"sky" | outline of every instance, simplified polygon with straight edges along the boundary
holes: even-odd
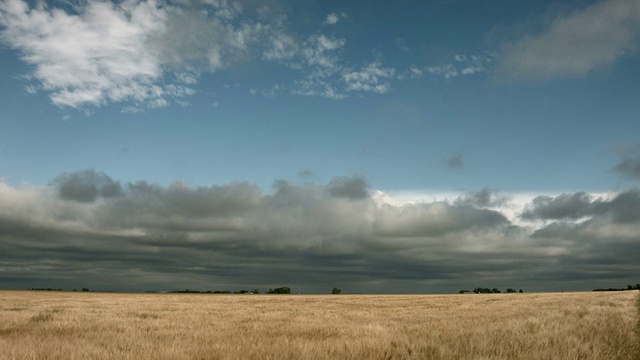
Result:
[[[445,293],[478,287],[521,288],[527,291],[589,290],[599,287],[622,287],[640,282],[640,100],[640,0],[509,1],[435,0],[366,1],[285,0],[74,0],[42,1],[0,0],[0,288],[54,287],[130,291],[190,289],[205,290],[266,289],[289,285],[294,292],[325,293],[337,286],[345,293]]]

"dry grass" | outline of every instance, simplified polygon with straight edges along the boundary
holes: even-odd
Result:
[[[640,359],[638,336],[640,329],[638,292],[473,295],[317,295],[240,295],[130,294],[0,291],[0,359],[345,359]]]

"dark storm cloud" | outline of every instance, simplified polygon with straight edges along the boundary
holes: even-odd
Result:
[[[561,219],[577,219],[586,215],[590,215],[596,205],[590,195],[584,192],[579,192],[571,194],[562,194],[556,197],[544,196],[539,196],[533,199],[521,216],[524,219],[560,220]]]
[[[368,185],[366,179],[359,177],[334,177],[328,185],[328,191],[332,196],[353,199],[365,199],[368,195]]]
[[[94,201],[99,197],[105,197],[105,198],[118,196],[122,194],[122,189],[120,183],[112,179],[103,172],[98,172],[92,169],[70,173],[65,173],[57,177],[52,183],[57,187],[59,194],[62,199],[83,202],[90,202]]]
[[[614,223],[635,223],[640,222],[640,189],[632,189],[619,194],[610,201],[597,204],[594,209],[594,214],[598,216],[608,216]]]
[[[456,206],[445,203],[432,203],[430,204],[407,205],[400,208],[396,207],[385,206],[380,210],[374,226],[378,233],[385,236],[415,237],[416,236],[438,236],[448,233],[472,229],[489,228],[507,224],[508,220],[501,214],[494,211],[478,209],[466,205]]]
[[[338,176],[326,185],[277,181],[271,193],[265,193],[248,183],[195,187],[179,182],[166,186],[140,182],[123,185],[100,172],[89,170],[58,177],[53,186],[16,188],[0,182],[0,287],[89,287],[101,289],[139,290],[188,288],[213,289],[265,288],[287,285],[299,291],[323,292],[337,285],[352,292],[394,292],[452,291],[475,286],[521,287],[544,290],[558,282],[571,282],[575,288],[607,287],[617,285],[606,283],[615,275],[620,282],[636,275],[640,269],[631,252],[639,251],[640,195],[636,189],[618,194],[610,200],[590,200],[582,192],[538,201],[526,211],[554,222],[537,231],[512,224],[502,213],[483,207],[508,205],[503,198],[486,188],[451,202],[429,202],[405,204],[383,201],[374,196],[364,178]],[[573,221],[575,214],[588,214],[592,219],[579,223]],[[595,265],[600,270],[575,272]],[[60,189],[65,186],[73,190],[63,194]],[[109,185],[119,190],[108,192]]]
[[[537,197],[528,205],[521,215],[522,219],[532,220],[536,219],[545,220],[574,220],[584,217],[605,218],[615,223],[631,223],[640,221],[640,189],[631,189],[618,194],[610,200],[594,199],[588,194],[584,192],[580,192],[572,194],[562,194],[556,197],[542,196]]]

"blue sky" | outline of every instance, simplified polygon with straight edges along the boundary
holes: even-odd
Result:
[[[2,0],[0,4],[0,168],[8,229],[23,223],[30,206],[58,209],[32,223],[41,230],[61,221],[60,233],[76,239],[72,243],[25,245],[29,227],[0,235],[10,253],[45,259],[47,268],[65,278],[66,249],[97,254],[89,243],[106,236],[122,236],[137,249],[163,248],[154,243],[159,236],[179,242],[165,256],[189,256],[190,243],[208,243],[227,264],[235,256],[222,243],[248,247],[241,262],[271,263],[292,251],[298,258],[265,282],[287,279],[285,268],[327,271],[360,291],[449,291],[442,279],[477,278],[477,286],[518,282],[540,290],[557,288],[571,280],[575,289],[588,289],[592,284],[631,281],[638,266],[596,258],[592,251],[608,244],[623,252],[640,249],[634,222],[640,208],[636,195],[640,169],[638,60],[640,5],[637,1],[373,1],[369,2],[249,0],[101,1],[96,0],[33,2]],[[556,281],[518,277],[508,280],[489,264],[469,260],[467,271],[443,265],[436,277],[410,271],[395,274],[391,269],[443,263],[469,247],[499,256],[488,243],[511,243],[524,240],[509,256],[568,264],[557,271],[567,275]],[[268,209],[303,222],[344,216],[350,207],[359,213],[350,225],[306,228],[264,215]],[[144,267],[150,259],[140,257],[140,271],[162,288],[185,282],[175,266]],[[20,260],[0,257],[0,267],[7,275],[6,287],[37,283],[37,275],[25,273]],[[126,222],[105,215],[133,207],[165,220],[151,224],[144,217]],[[251,274],[229,276],[210,270],[224,285],[259,285]],[[609,277],[601,278],[587,271],[587,259],[608,264]],[[369,274],[387,248],[392,260],[388,273]],[[220,203],[245,204],[239,213],[216,212]],[[267,240],[253,233],[262,225],[274,231]],[[123,271],[132,265],[123,259],[107,271]],[[212,280],[204,275],[191,285],[205,287]],[[464,244],[446,246],[452,237],[470,239]],[[351,258],[364,269],[333,257],[337,254]],[[594,237],[590,246],[573,242]],[[623,210],[633,215],[631,220],[617,216]],[[139,288],[142,281],[131,281],[128,289]],[[196,217],[209,226],[186,221]],[[431,248],[437,256],[419,255]],[[232,233],[225,238],[218,225]],[[448,279],[454,288],[465,284]],[[306,265],[312,254],[317,263]]]

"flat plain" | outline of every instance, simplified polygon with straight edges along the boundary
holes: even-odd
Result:
[[[198,294],[135,294],[82,292],[0,291],[0,359],[634,359],[640,359],[639,320],[640,297],[638,291],[528,294],[400,295],[224,295]]]

